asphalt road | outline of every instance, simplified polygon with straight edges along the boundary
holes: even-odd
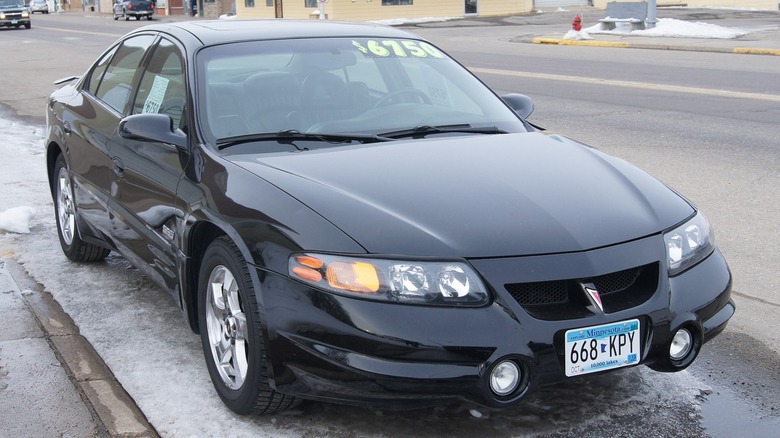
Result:
[[[780,259],[780,174],[780,123],[780,84],[777,80],[780,58],[729,54],[533,45],[522,42],[529,28],[492,22],[489,26],[418,26],[412,29],[443,47],[500,93],[521,92],[534,98],[537,108],[530,121],[559,133],[566,134],[638,165],[689,197],[706,212],[716,228],[718,243],[732,266],[737,313],[725,333],[705,347],[697,363],[686,373],[665,376],[640,368],[588,379],[576,379],[534,394],[524,405],[505,411],[479,410],[481,417],[476,419],[467,406],[410,413],[386,413],[307,403],[295,417],[281,417],[275,425],[305,435],[401,436],[411,434],[472,436],[478,433],[505,436],[533,433],[567,436],[646,436],[695,436],[772,435],[780,412],[780,336],[775,328],[780,304],[780,283],[776,275]],[[115,22],[108,17],[65,14],[61,16],[34,16],[32,30],[0,30],[4,83],[13,85],[0,88],[0,112],[43,125],[43,108],[54,79],[80,73],[116,38],[145,22]],[[36,278],[45,285],[48,279]]]

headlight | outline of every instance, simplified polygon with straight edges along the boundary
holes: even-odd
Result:
[[[478,276],[469,265],[461,261],[412,261],[366,258],[307,253],[294,255],[289,258],[289,272],[292,277],[331,292],[372,299],[402,303],[459,306],[479,306],[488,302],[488,294],[486,288]]]
[[[664,235],[668,260],[668,267],[669,275],[673,276],[678,274],[698,263],[712,253],[715,247],[714,234],[709,222],[703,214],[699,212],[690,220],[669,232]]]
[[[28,18],[29,17],[29,13],[27,12],[22,12],[21,16],[24,18]]]

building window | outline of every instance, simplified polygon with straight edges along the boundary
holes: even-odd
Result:
[[[403,5],[413,5],[413,0],[382,0],[382,6]]]
[[[266,6],[269,7],[273,7],[274,5],[274,0],[266,0]]]
[[[245,7],[255,7],[255,3],[254,0],[244,0],[245,2]]]
[[[305,7],[308,8],[315,8],[319,7],[318,2],[317,0],[304,0],[305,2]]]

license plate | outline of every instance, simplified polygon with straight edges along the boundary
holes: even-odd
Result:
[[[638,319],[625,321],[565,331],[565,375],[570,377],[627,366],[638,363],[640,358],[640,326]]]
[[[18,20],[11,20],[11,24],[14,25],[12,24],[17,24],[18,22]]]

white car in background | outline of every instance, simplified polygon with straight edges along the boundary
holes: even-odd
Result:
[[[30,0],[28,7],[29,13],[32,14],[36,12],[47,14],[49,13],[49,6],[46,0]]]

